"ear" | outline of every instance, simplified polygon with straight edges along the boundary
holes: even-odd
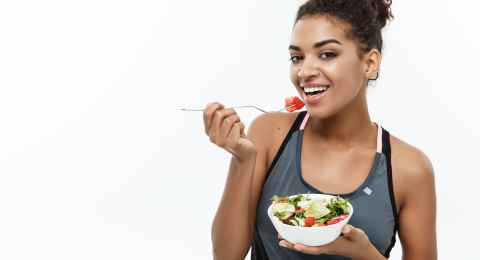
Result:
[[[365,77],[370,80],[374,80],[374,79],[378,78],[378,74],[380,66],[381,58],[381,53],[375,47],[365,54],[364,58],[366,67],[365,70]]]

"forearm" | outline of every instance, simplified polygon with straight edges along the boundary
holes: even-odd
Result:
[[[239,259],[243,259],[248,251],[251,241],[253,226],[250,219],[250,200],[251,180],[254,173],[255,163],[255,156],[251,157],[253,158],[240,162],[236,158],[232,158],[229,171],[221,201],[213,222],[212,229],[212,239],[214,259],[228,260]]]
[[[374,245],[370,243],[368,247],[361,256],[355,257],[351,260],[387,260],[387,258],[382,255],[375,247]]]

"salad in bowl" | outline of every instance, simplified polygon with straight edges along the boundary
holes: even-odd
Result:
[[[323,194],[299,194],[287,197],[273,196],[272,203],[268,209],[268,215],[278,233],[285,239],[292,243],[300,243],[309,246],[320,246],[331,242],[339,236],[343,227],[348,223],[353,213],[353,208],[348,200],[338,196]]]

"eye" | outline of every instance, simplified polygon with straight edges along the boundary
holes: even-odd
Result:
[[[320,54],[319,57],[321,59],[325,60],[329,60],[334,58],[337,57],[337,54],[333,52],[324,52]]]
[[[294,63],[294,64],[299,62],[302,58],[301,56],[296,55],[292,55],[289,60],[293,63]]]

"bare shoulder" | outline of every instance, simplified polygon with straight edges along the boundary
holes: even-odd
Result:
[[[397,209],[399,213],[399,235],[401,242],[404,259],[437,259],[436,254],[436,199],[433,167],[427,155],[419,149],[393,136],[391,137],[392,167],[393,184],[395,194],[400,206]]]
[[[396,163],[396,168],[402,172],[409,175],[414,175],[408,177],[421,177],[429,174],[433,174],[433,168],[430,160],[424,152],[410,144],[407,143],[394,136],[391,136],[392,156],[392,163]]]
[[[274,112],[276,113],[266,113],[261,115],[254,119],[250,125],[248,133],[249,138],[253,141],[257,148],[260,149],[265,150],[269,159],[268,161],[271,162],[272,154],[278,149],[281,144],[282,140],[284,139],[299,113],[300,112],[290,113]]]
[[[400,202],[402,205],[408,194],[415,194],[418,189],[423,187],[424,188],[433,186],[434,182],[434,170],[431,161],[425,153],[416,147],[391,135],[391,144],[392,168],[394,183],[400,196]]]

